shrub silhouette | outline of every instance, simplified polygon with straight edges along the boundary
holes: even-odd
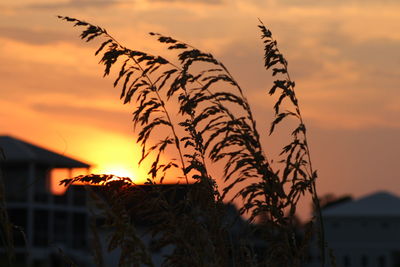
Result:
[[[78,181],[103,185],[101,195],[94,195],[103,203],[102,207],[113,229],[108,249],[121,248],[120,266],[141,264],[154,266],[146,244],[140,239],[135,227],[135,218],[143,218],[151,221],[150,230],[156,240],[152,245],[161,248],[170,245],[175,249],[164,257],[165,266],[301,266],[306,259],[313,229],[317,229],[323,266],[325,251],[322,223],[315,182],[318,174],[312,167],[305,126],[295,92],[295,83],[289,75],[287,61],[277,47],[270,31],[260,22],[259,26],[265,49],[265,66],[276,78],[268,95],[278,95],[274,107],[275,117],[270,127],[270,134],[274,133],[275,127],[289,118],[296,119],[297,125],[293,128],[289,144],[283,147],[281,154],[282,169],[274,169],[261,144],[260,137],[249,103],[244,95],[243,90],[222,62],[213,56],[188,44],[158,33],[149,33],[168,49],[177,53],[177,64],[163,57],[124,47],[103,28],[74,18],[60,16],[58,17],[84,29],[79,37],[87,42],[97,39],[103,40],[95,55],[102,55],[100,62],[105,66],[104,76],[109,75],[112,67],[116,66],[120,69],[113,86],[121,88],[121,98],[124,104],[136,102],[133,117],[134,127],[138,129],[137,140],[142,147],[142,161],[148,157],[152,162],[146,186],[135,186],[129,178],[118,178],[107,175],[87,175],[64,180],[65,185]],[[265,251],[256,254],[248,237],[233,241],[229,230],[232,224],[226,223],[226,207],[223,203],[237,198],[242,199],[240,214],[248,214],[250,223],[262,215],[264,223],[251,227],[249,236],[255,233],[265,241]],[[303,194],[311,194],[317,213],[312,221],[304,227],[305,234],[301,239],[296,235],[295,223],[296,205]],[[184,197],[173,202],[171,198],[183,186],[167,187],[161,186],[166,175],[175,169],[180,170],[184,183],[195,183],[186,187]],[[210,172],[216,162],[223,165],[223,180],[226,185],[221,191]],[[166,151],[177,158],[164,162],[161,157]],[[233,199],[228,199],[228,195],[234,195]]]

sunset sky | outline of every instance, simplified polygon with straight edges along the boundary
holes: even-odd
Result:
[[[157,53],[165,51],[147,33],[151,31],[159,32],[183,40],[212,53],[224,63],[244,89],[256,114],[259,131],[265,134],[265,147],[274,150],[273,139],[266,137],[271,120],[273,100],[266,94],[272,83],[269,72],[263,69],[263,49],[257,24],[259,18],[270,28],[287,60],[292,79],[296,81],[298,98],[307,124],[314,166],[319,172],[318,188],[321,195],[328,193],[362,195],[378,190],[387,190],[400,195],[399,153],[400,144],[400,2],[393,0],[349,0],[343,1],[289,0],[124,0],[20,0],[1,2],[0,7],[0,133],[14,136],[95,165],[94,172],[128,171],[137,178],[144,177],[145,171],[136,168],[141,149],[136,145],[131,119],[135,105],[123,106],[119,99],[119,90],[112,87],[113,77],[102,78],[103,67],[97,64],[100,59],[93,56],[98,45],[85,43],[78,38],[79,30],[57,19],[57,15],[71,16],[102,26],[125,46]]]

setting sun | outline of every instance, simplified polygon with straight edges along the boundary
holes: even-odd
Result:
[[[116,165],[112,166],[105,166],[98,171],[98,173],[105,174],[109,174],[121,177],[127,177],[132,179],[136,177],[136,175],[133,170],[129,169],[129,167],[127,167],[120,165]]]

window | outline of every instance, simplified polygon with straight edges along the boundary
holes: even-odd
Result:
[[[71,174],[69,169],[63,168],[53,168],[55,169],[51,169],[49,176],[50,191],[51,191],[54,197],[54,203],[58,205],[68,205],[68,196],[70,192],[70,187],[60,186],[60,182],[64,179],[69,178],[71,178]]]
[[[340,223],[338,221],[334,221],[333,223],[332,221],[332,228],[340,228]]]
[[[343,257],[343,263],[344,267],[350,267],[351,265],[351,261],[349,256],[347,255]]]
[[[33,242],[34,246],[38,246],[40,247],[47,246],[48,244],[49,215],[49,212],[46,210],[34,210],[34,223],[33,228],[34,226],[33,233],[34,237],[33,238]]]
[[[382,255],[378,257],[378,267],[384,267],[388,266],[386,264],[386,257],[383,255]]]
[[[20,208],[22,209],[11,209],[8,211],[10,219],[10,222],[15,226],[13,230],[13,233],[14,243],[16,247],[25,247],[26,245],[25,237],[24,235],[26,231],[27,227],[27,211],[28,210]]]
[[[365,267],[368,266],[368,257],[365,255],[363,255],[361,259],[361,266]]]
[[[29,186],[29,164],[13,164],[11,165],[2,166],[2,168],[4,179],[6,198],[7,201],[16,202],[25,202],[27,199],[27,194]]]
[[[65,194],[59,195],[54,195],[54,202],[55,204],[66,205],[68,204],[68,192],[63,193]]]
[[[82,213],[73,213],[72,221],[73,233],[73,237],[72,235],[73,241],[73,248],[79,249],[84,248],[87,244],[86,245],[87,233],[87,218],[86,214]]]
[[[48,202],[49,197],[48,182],[49,172],[47,167],[43,166],[37,166],[35,174],[34,183],[34,198],[35,202],[39,202],[44,203]]]
[[[86,204],[86,191],[83,186],[73,186],[71,188],[73,192],[73,205],[78,206],[85,206]]]
[[[68,223],[68,216],[67,212],[56,211],[55,213],[54,211],[54,240],[56,243],[58,242],[62,243],[67,244],[67,239],[69,230]]]
[[[381,227],[384,229],[386,229],[390,228],[390,226],[389,222],[385,222],[387,221],[381,223]]]

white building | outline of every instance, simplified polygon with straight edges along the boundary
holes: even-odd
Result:
[[[60,169],[65,170],[66,178],[72,174],[73,170],[79,168],[88,171],[90,165],[9,136],[0,136],[0,145],[5,155],[5,159],[0,159],[0,166],[5,189],[5,195],[6,205],[11,222],[14,226],[13,231],[16,260],[13,266],[35,267],[70,266],[64,258],[69,258],[81,266],[88,266],[89,256],[87,193],[82,186],[71,186],[63,195],[53,195],[49,187],[52,170]],[[3,249],[0,249],[0,266],[8,266],[6,257]]]
[[[337,266],[350,267],[395,267],[400,266],[400,198],[387,192],[378,192],[359,199],[342,203],[325,208],[322,212],[324,217],[325,237],[329,247],[333,250],[336,260]],[[316,262],[316,254],[314,250],[314,266],[319,266]]]

